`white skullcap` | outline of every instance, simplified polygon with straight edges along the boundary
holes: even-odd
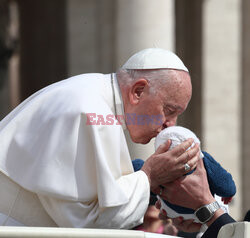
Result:
[[[172,52],[168,51],[164,49],[156,48],[149,48],[141,51],[140,51],[129,58],[126,63],[121,67],[124,69],[171,69],[182,70],[188,72],[190,72],[188,70],[181,60],[177,55]]]
[[[196,135],[190,130],[186,128],[179,126],[173,126],[166,128],[160,132],[157,136],[155,140],[155,150],[162,144],[166,142],[166,141],[170,139],[172,142],[170,147],[169,150],[173,149],[176,146],[180,144],[186,140],[190,138],[194,139],[194,141],[192,145],[190,146],[193,147],[196,143],[200,144],[200,141]],[[203,158],[203,155],[201,151],[200,153],[200,157]]]

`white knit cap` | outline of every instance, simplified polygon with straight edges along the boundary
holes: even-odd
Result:
[[[170,150],[171,150],[176,146],[180,144],[186,140],[190,138],[192,138],[194,141],[192,145],[190,146],[193,147],[196,143],[200,144],[200,141],[196,135],[190,130],[186,128],[179,126],[170,126],[172,127],[168,127],[161,131],[157,136],[155,140],[155,150],[162,144],[166,142],[169,138],[172,142],[171,145],[169,149]],[[201,151],[200,153],[200,157],[203,158],[204,156]],[[189,147],[187,150],[190,149]]]
[[[156,48],[150,48],[140,51],[129,58],[126,63],[121,67],[124,69],[171,69],[182,70],[188,72],[188,70],[181,60],[177,55],[172,52],[168,51],[164,49]]]

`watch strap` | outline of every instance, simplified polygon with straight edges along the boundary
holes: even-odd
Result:
[[[219,203],[216,201],[213,202],[213,203],[206,205],[203,206],[197,209],[194,214],[195,214],[195,215],[202,224],[207,222],[212,218],[214,214],[220,207]]]

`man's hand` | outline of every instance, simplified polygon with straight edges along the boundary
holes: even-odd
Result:
[[[195,210],[204,205],[209,204],[215,201],[215,200],[210,191],[207,179],[206,171],[204,167],[203,160],[199,160],[197,164],[195,171],[190,175],[184,176],[178,179],[173,182],[166,184],[164,184],[165,189],[163,191],[161,197],[166,200],[173,204],[193,209]]]
[[[159,194],[160,192],[160,185],[165,184],[171,182],[187,173],[184,168],[185,162],[190,166],[190,170],[193,170],[196,166],[196,164],[199,159],[199,145],[197,144],[191,148],[187,152],[187,149],[193,144],[193,139],[189,139],[169,151],[168,150],[172,142],[169,140],[164,144],[160,146],[154,154],[150,158],[146,160],[141,170],[145,172],[148,177],[150,184],[151,189],[154,193]]]
[[[194,220],[190,219],[189,220],[185,220],[181,217],[177,217],[179,218],[174,218],[172,219],[173,223],[177,229],[182,231],[190,233],[195,232],[199,232],[200,229],[202,224],[194,222]]]
[[[186,232],[197,232],[200,230],[201,226],[201,224],[199,223],[195,223],[193,219],[185,220],[184,221],[183,217],[171,218],[168,217],[166,212],[165,210],[161,210],[159,216],[159,218],[163,220],[167,220],[171,219],[173,224],[178,230]],[[155,204],[156,208],[160,209],[161,207],[161,203],[159,199]]]
[[[197,209],[204,205],[209,204],[215,201],[215,200],[210,191],[207,179],[206,172],[204,167],[203,160],[199,160],[197,164],[196,170],[191,174],[178,179],[176,181],[164,185],[165,188],[162,193],[161,197],[171,203],[196,210]],[[174,225],[180,230],[187,232],[191,232],[198,231],[201,225],[197,223],[193,222],[193,220],[184,220],[180,217],[172,219]],[[222,209],[218,209],[215,213],[211,220],[206,223],[209,226],[220,216],[224,213]],[[162,210],[160,216],[161,219],[168,218],[166,213],[165,215]],[[158,201],[155,206],[160,209],[160,203]]]

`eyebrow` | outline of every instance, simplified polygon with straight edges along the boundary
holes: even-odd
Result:
[[[179,112],[179,114],[182,114],[185,110],[185,109],[177,105],[172,105],[169,104],[165,105],[164,109],[166,107],[170,107],[171,109],[175,109],[174,110]]]
[[[174,105],[166,104],[165,107],[168,107],[172,108],[176,110],[176,109],[179,110],[177,109],[181,110],[185,110],[183,108],[177,105]]]

